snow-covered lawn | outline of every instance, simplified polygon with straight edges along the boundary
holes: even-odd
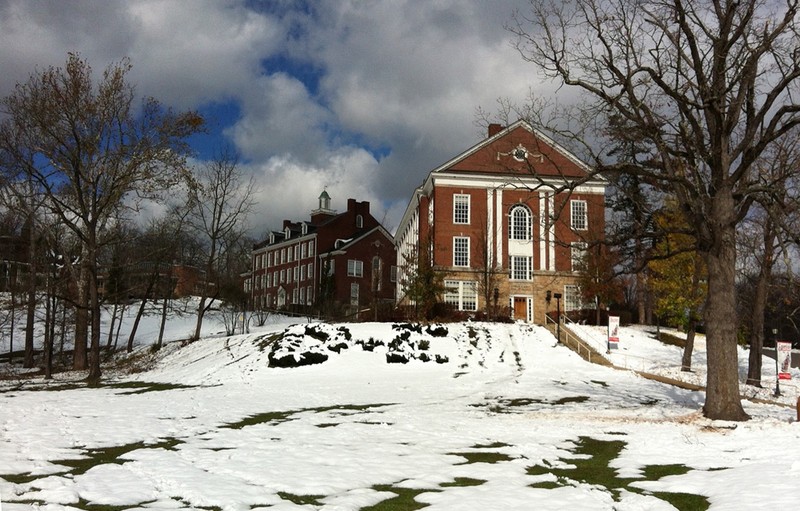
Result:
[[[155,360],[146,372],[112,375],[103,387],[87,388],[74,382],[76,375],[63,375],[51,383],[23,380],[0,381],[0,497],[3,511],[42,509],[148,509],[301,510],[418,509],[395,502],[409,498],[431,510],[612,510],[671,510],[677,494],[692,494],[678,509],[702,509],[707,500],[712,510],[796,509],[800,503],[796,482],[800,472],[800,423],[796,423],[794,406],[744,401],[752,421],[733,423],[705,420],[701,415],[704,393],[684,390],[643,378],[634,373],[586,363],[539,326],[474,323],[447,325],[448,335],[441,337],[413,332],[410,337],[420,351],[448,357],[448,363],[412,361],[406,364],[387,364],[385,345],[365,352],[356,341],[396,339],[399,331],[388,324],[347,324],[348,346],[322,364],[293,368],[268,368],[269,339],[289,326],[284,319],[247,335],[206,338],[184,347],[171,342],[155,358],[144,346],[134,355]],[[661,345],[640,328],[622,328],[621,350],[611,356],[619,366],[641,363],[640,370],[669,372],[680,364],[680,349]],[[703,376],[704,342],[697,340],[694,378]],[[784,403],[797,398],[796,386],[786,384]],[[335,335],[337,325],[315,327]],[[298,335],[306,326],[295,326],[289,330]],[[770,365],[765,361],[765,384]],[[309,336],[306,344],[320,344]]]

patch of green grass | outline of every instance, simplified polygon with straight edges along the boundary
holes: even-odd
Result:
[[[299,495],[293,494],[286,492],[278,492],[277,494],[281,499],[289,501],[297,505],[305,505],[320,506],[324,505],[319,501],[325,497],[325,495]]]
[[[72,468],[66,472],[74,476],[83,474],[95,466],[106,464],[122,464],[126,461],[123,459],[124,455],[130,452],[141,449],[155,449],[160,448],[172,450],[184,441],[173,438],[170,438],[154,444],[146,444],[143,442],[138,442],[124,445],[93,449],[87,449],[82,452],[83,458],[75,459],[54,460],[53,463]]]
[[[492,464],[501,462],[510,461],[515,459],[506,454],[495,452],[452,452],[447,454],[464,457],[467,461],[459,464],[461,465],[465,464],[484,463]]]
[[[441,487],[464,487],[479,486],[487,482],[486,480],[477,479],[465,477],[456,477],[452,482],[448,482],[440,484]]]
[[[361,511],[412,511],[424,508],[429,506],[429,504],[422,503],[415,500],[415,497],[422,493],[437,490],[426,490],[402,488],[389,485],[377,485],[372,487],[375,491],[396,493],[396,497],[390,498],[372,506],[361,508]]]
[[[104,385],[110,388],[129,389],[137,389],[132,391],[119,393],[123,395],[141,394],[149,392],[154,392],[181,389],[185,389],[199,387],[195,385],[186,385],[171,383],[164,383],[136,381],[131,381],[127,382],[123,382],[111,383]]]
[[[590,398],[587,396],[569,396],[553,401],[548,401],[537,398],[524,398],[502,399],[492,404],[487,404],[483,403],[470,405],[474,407],[488,407],[488,410],[493,413],[513,413],[513,408],[526,407],[533,405],[543,405],[556,406],[565,405],[571,403],[581,403],[586,401]]]
[[[47,477],[47,475],[31,475],[29,472],[24,474],[0,474],[0,478],[10,483],[15,484],[24,484],[29,483],[43,477]]]
[[[667,502],[680,511],[703,511],[708,509],[710,505],[706,497],[699,495],[683,493],[661,492],[652,492],[653,496]]]
[[[115,505],[93,504],[81,498],[78,503],[74,505],[75,508],[87,511],[122,511],[134,509],[138,509],[145,505],[156,501],[154,500],[140,503],[133,505],[125,504],[127,505]]]
[[[580,437],[574,450],[576,457],[560,460],[573,466],[566,468],[560,468],[549,465],[537,465],[527,468],[527,474],[535,476],[551,474],[557,477],[557,482],[551,481],[538,482],[530,486],[537,488],[550,489],[573,484],[577,482],[603,487],[610,492],[615,501],[619,500],[622,489],[635,493],[649,495],[667,502],[682,511],[705,511],[710,505],[706,497],[700,495],[666,492],[648,492],[635,487],[631,483],[644,480],[655,481],[670,475],[683,475],[691,470],[685,466],[677,464],[665,465],[647,465],[642,470],[644,479],[628,478],[619,477],[610,464],[617,457],[625,446],[625,442],[617,440],[599,440],[589,437]]]
[[[291,416],[298,412],[294,411],[270,411],[246,417],[236,422],[223,424],[220,428],[233,429],[241,429],[248,426],[252,426],[260,424],[265,424],[276,425],[291,420]]]
[[[664,477],[674,475],[682,475],[688,473],[691,469],[682,464],[670,464],[666,465],[648,465],[643,468],[643,474],[646,480],[658,480]]]
[[[479,449],[496,449],[506,447],[510,447],[510,444],[509,444],[502,442],[492,442],[494,443],[486,444],[477,444],[472,446],[472,448]]]
[[[198,386],[169,383],[145,382],[141,381],[113,382],[101,382],[91,383],[80,381],[81,382],[59,383],[32,383],[3,390],[0,390],[0,394],[18,391],[64,391],[68,390],[109,388],[116,389],[137,389],[129,392],[123,392],[119,394],[141,394],[146,392],[193,388]]]
[[[321,407],[282,411],[273,411],[252,415],[235,422],[222,425],[221,428],[236,429],[241,429],[245,427],[261,424],[277,425],[294,419],[292,416],[307,412],[321,413],[328,412],[335,412],[342,415],[351,414],[351,412],[364,412],[373,409],[392,405],[392,403],[380,403],[378,404],[350,405],[340,405],[325,407]]]
[[[72,383],[31,383],[14,387],[12,388],[0,390],[0,394],[23,391],[54,391],[73,390],[86,388],[89,386],[84,382],[76,382]]]
[[[553,405],[563,405],[571,403],[581,403],[586,401],[590,398],[587,396],[573,396],[571,397],[565,397],[557,400],[551,403]]]

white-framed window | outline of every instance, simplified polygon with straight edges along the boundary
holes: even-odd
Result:
[[[312,306],[313,302],[313,287],[308,285],[307,290],[307,304]]]
[[[453,238],[453,266],[458,267],[469,267],[470,255],[469,237],[457,236]]]
[[[280,275],[280,282],[281,284],[285,283],[285,269],[282,269]]]
[[[301,265],[300,268],[300,280],[302,281],[306,280],[306,267],[305,265]]]
[[[580,293],[580,288],[576,285],[564,285],[564,311],[580,310],[582,307],[582,301]]]
[[[513,280],[531,280],[532,257],[528,256],[510,256],[511,278]]]
[[[575,230],[587,230],[588,226],[587,209],[587,202],[584,200],[573,200],[570,202],[571,210],[571,227]]]
[[[281,264],[284,264],[286,261],[286,248],[282,248],[284,249],[281,249]]]
[[[309,255],[310,257],[315,255],[314,252],[314,240],[310,240],[308,243],[309,248],[308,249]]]
[[[301,246],[301,259],[305,259],[307,256],[307,244],[303,243]]]
[[[531,217],[530,209],[523,205],[515,205],[511,210],[509,216],[509,239],[514,240],[528,241],[532,238]]]
[[[571,252],[571,271],[576,272],[583,270],[585,266],[586,261],[585,261],[587,246],[588,246],[586,242],[574,242],[570,244]]]
[[[364,224],[363,216],[359,214],[357,214],[355,220],[357,229],[358,228],[363,228]]]
[[[313,271],[313,263],[311,262],[307,264],[307,274],[309,279],[312,279],[314,274]]]
[[[292,303],[297,303],[298,301],[298,290],[296,287],[292,292]]]
[[[326,262],[327,275],[330,276],[334,274],[335,268],[335,260],[329,258]]]
[[[347,275],[353,277],[363,277],[363,262],[359,260],[352,260],[348,260]]]
[[[470,224],[470,195],[466,194],[454,194],[453,199],[453,224]]]
[[[390,281],[393,282],[397,282],[398,268],[395,264],[390,267]]]
[[[268,267],[272,267],[273,265],[273,252],[269,252],[268,257]]]
[[[294,246],[294,260],[298,260],[300,255],[300,244]]]
[[[359,297],[360,291],[359,284],[355,282],[351,283],[350,298],[350,304],[353,306],[359,306]]]
[[[478,289],[477,282],[473,281],[461,281],[445,280],[444,284],[445,286],[444,301],[458,310],[465,311],[476,311],[478,306]]]

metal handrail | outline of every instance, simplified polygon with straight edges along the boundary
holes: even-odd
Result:
[[[585,342],[566,325],[566,321],[562,321],[561,328],[561,337],[564,339],[557,339],[558,341],[574,351],[580,356],[589,362],[604,365],[610,365],[610,362],[596,350]],[[556,335],[557,326],[557,321],[552,318],[549,314],[545,314],[546,326]]]

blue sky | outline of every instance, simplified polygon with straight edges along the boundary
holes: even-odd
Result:
[[[209,134],[191,139],[201,160],[225,144],[241,154],[244,170],[254,175],[259,184],[258,203],[250,224],[255,235],[280,225],[283,218],[305,219],[323,189],[328,189],[335,209],[343,209],[349,197],[372,202],[372,212],[393,232],[412,192],[431,169],[473,145],[485,135],[476,124],[476,109],[494,110],[498,97],[522,102],[530,90],[552,90],[553,84],[542,86],[511,44],[511,34],[503,29],[516,7],[525,10],[525,0],[491,2],[444,0],[427,2],[338,0],[313,2],[277,1],[144,0],[140,1],[0,0],[0,95],[6,95],[37,68],[64,63],[67,51],[77,51],[91,62],[97,72],[127,56],[134,66],[129,76],[139,93],[153,96],[176,109],[199,109],[209,121]]]

